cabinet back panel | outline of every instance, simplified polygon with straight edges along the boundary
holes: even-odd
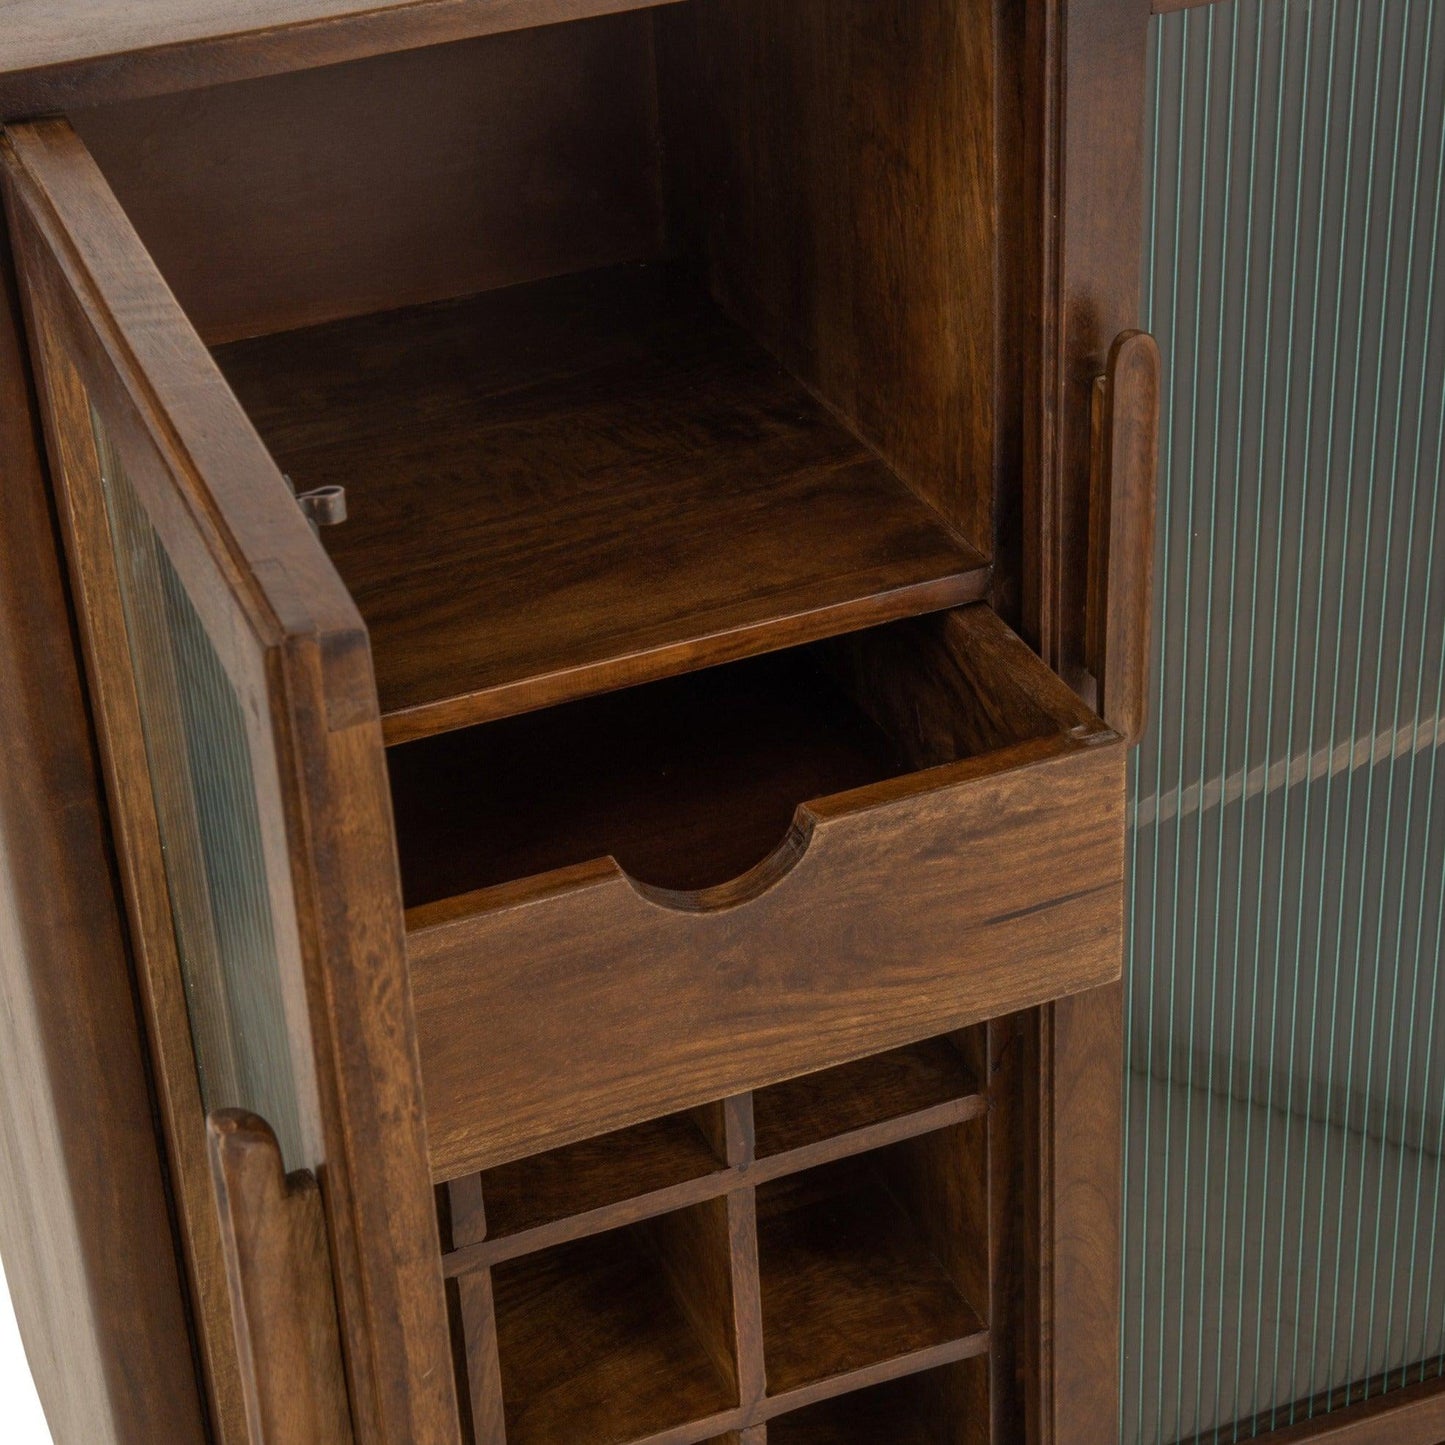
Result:
[[[650,15],[627,13],[597,20],[534,29],[326,68],[82,111],[72,118],[178,298],[208,344],[660,255],[662,236]]]

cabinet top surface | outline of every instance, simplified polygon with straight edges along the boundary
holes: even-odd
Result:
[[[659,3],[655,0],[368,0],[91,0],[0,0],[0,119],[14,120],[142,95],[193,88],[481,35]]]

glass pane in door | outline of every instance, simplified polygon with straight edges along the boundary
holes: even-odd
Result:
[[[1143,324],[1159,338],[1165,365],[1153,727],[1133,766],[1127,1038],[1123,1418],[1129,1443],[1241,1439],[1440,1372],[1445,1344],[1445,1011],[1441,977],[1445,895],[1445,513],[1445,6],[1426,0],[1233,0],[1155,18],[1151,38]]]
[[[272,898],[252,751],[242,703],[162,542],[153,526],[98,413],[90,411],[118,582],[204,1108],[246,1107],[272,1125],[290,1168],[311,1162],[303,1145]]]

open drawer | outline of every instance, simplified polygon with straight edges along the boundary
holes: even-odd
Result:
[[[424,1074],[433,1169],[439,1180],[1043,1002],[1117,977],[1122,952],[1123,744],[981,603],[559,709],[544,720],[514,719],[395,750],[390,758],[404,877],[410,900],[408,947]],[[460,893],[470,874],[489,886]]]

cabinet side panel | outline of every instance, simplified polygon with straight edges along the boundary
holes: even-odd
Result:
[[[30,1362],[58,1445],[203,1441],[206,1437],[114,877],[106,847],[97,773],[36,432],[7,241],[0,234],[0,678],[0,730],[7,764],[0,771],[0,1247]]]
[[[986,0],[894,0],[773,4],[760,0],[698,0],[656,13],[664,152],[676,240],[703,256],[717,297],[876,449],[907,483],[979,550],[991,554],[995,279],[993,8]]]

